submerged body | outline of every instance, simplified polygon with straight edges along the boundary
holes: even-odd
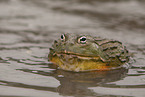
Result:
[[[87,35],[81,35],[67,34],[63,34],[60,39],[54,41],[54,43],[50,49],[49,58],[50,61],[57,65],[62,69],[70,71],[77,71],[75,72],[82,71],[101,70],[109,70],[113,68],[116,68],[123,65],[125,63],[129,61],[129,55],[128,51],[125,46],[123,46],[121,42],[115,40],[111,40],[98,37],[94,37]]]

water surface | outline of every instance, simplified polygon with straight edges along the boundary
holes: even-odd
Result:
[[[135,97],[144,97],[145,93],[145,16],[145,4],[144,0],[0,0],[0,69],[0,97],[68,97]],[[133,54],[133,58],[137,61],[132,64],[132,67],[129,69],[120,69],[109,71],[96,72],[88,73],[78,73],[68,72],[61,70],[57,69],[48,61],[47,56],[49,52],[49,48],[52,44],[55,39],[58,39],[63,32],[78,33],[88,33],[94,36],[99,36],[111,39],[116,39],[122,42],[126,45],[129,51]]]

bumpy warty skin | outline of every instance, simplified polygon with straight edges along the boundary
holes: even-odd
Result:
[[[129,61],[129,53],[125,46],[122,45],[122,43],[116,40],[105,39],[103,38],[97,37],[93,37],[89,35],[80,35],[70,34],[66,33],[68,34],[62,34],[60,38],[59,39],[54,41],[54,43],[50,49],[49,58],[49,60],[56,64],[61,68],[65,70],[74,71],[76,67],[78,71],[79,70],[82,71],[86,70],[90,70],[101,69],[101,65],[102,66],[103,69],[105,65],[106,67],[104,68],[111,67],[116,67],[121,65]],[[83,67],[83,64],[87,64],[85,65]],[[95,63],[96,61],[96,65]],[[98,67],[97,65],[98,63]],[[91,66],[92,64],[92,68]],[[102,65],[101,64],[102,62]]]

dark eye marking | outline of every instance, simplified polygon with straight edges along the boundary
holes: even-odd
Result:
[[[64,41],[65,41],[65,35],[63,33],[61,36],[61,40]]]
[[[83,36],[78,39],[78,43],[85,44],[87,39],[85,38],[87,37]]]

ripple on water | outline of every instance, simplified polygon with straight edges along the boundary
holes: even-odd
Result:
[[[0,96],[5,97],[37,97],[46,97],[50,96],[59,97],[63,96],[82,97],[97,97],[95,96],[104,97],[144,97],[145,93],[145,47],[144,40],[145,42],[144,25],[145,21],[144,14],[145,14],[144,7],[144,2],[140,0],[127,0],[129,1],[121,0],[107,0],[109,1],[103,0],[52,0],[0,0],[0,41]],[[58,69],[57,66],[52,65],[47,59],[47,56],[49,52],[49,48],[53,40],[59,36],[60,32],[87,33],[87,32],[95,36],[99,35],[105,37],[116,39],[124,42],[128,47],[129,51],[134,53],[133,57],[136,61],[130,69],[118,69],[110,71],[104,71],[80,73],[68,72]]]
[[[23,40],[23,37],[19,35],[13,34],[8,34],[10,33],[4,34],[6,33],[0,33],[0,42],[1,46],[3,44],[11,44],[19,42]]]

